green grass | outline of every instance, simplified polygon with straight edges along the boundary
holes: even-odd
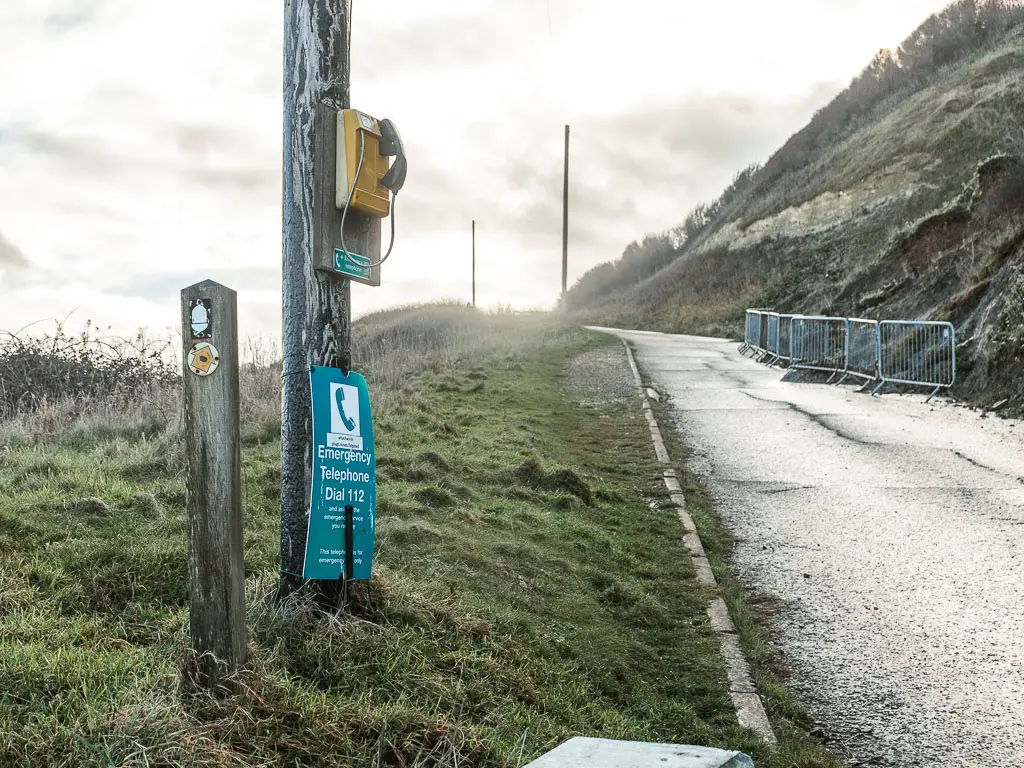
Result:
[[[188,641],[183,454],[176,427],[104,430],[81,428],[43,438],[8,439],[0,448],[0,765],[500,766],[526,762],[574,735],[703,744],[747,750],[766,766],[833,765],[787,730],[777,756],[736,723],[706,610],[707,592],[697,584],[681,541],[683,530],[669,507],[639,407],[577,405],[562,392],[566,359],[613,341],[583,332],[511,317],[504,322],[523,323],[520,349],[446,358],[444,365],[426,366],[389,391],[377,416],[379,499],[377,561],[366,599],[355,615],[323,615],[301,598],[277,604],[279,445],[268,428],[244,429],[245,543],[251,662],[241,676],[244,693],[223,702],[195,693],[182,683]]]

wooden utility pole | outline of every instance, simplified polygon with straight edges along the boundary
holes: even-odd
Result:
[[[472,306],[476,308],[476,291],[475,268],[475,219],[472,222]]]
[[[351,330],[350,281],[323,268],[340,242],[340,212],[334,207],[336,112],[349,107],[350,74],[349,67],[351,5],[349,0],[285,0],[283,203],[283,375],[282,399],[281,556],[282,594],[301,586],[309,511],[312,457],[310,388],[309,371],[312,365],[333,366],[347,372],[351,365]],[[348,250],[375,259],[380,245],[380,222],[350,210],[345,220],[345,244]],[[333,602],[342,593],[343,582],[318,582],[315,586],[320,595]]]
[[[237,304],[235,291],[208,280],[181,290],[181,305],[183,352],[183,385],[188,533],[188,559],[191,642],[197,657],[199,683],[213,690],[235,690],[231,676],[246,660],[247,638],[241,492],[241,460],[239,426],[239,367],[237,337]]]
[[[564,135],[565,146],[564,151],[563,205],[563,236],[562,259],[562,295],[564,296],[567,290],[567,265],[568,243],[568,195],[569,173],[569,156],[570,126],[565,124]]]

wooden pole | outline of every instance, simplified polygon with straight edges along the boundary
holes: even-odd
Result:
[[[241,461],[239,427],[239,366],[237,336],[237,303],[235,291],[208,280],[181,290],[181,305],[183,352],[183,384],[189,560],[190,626],[192,646],[197,656],[199,683],[214,690],[236,690],[230,676],[245,662],[247,641],[241,491]]]
[[[472,222],[472,306],[476,308],[476,291],[475,268],[475,219]]]
[[[568,196],[569,174],[569,158],[570,126],[565,124],[564,135],[564,166],[563,189],[563,237],[562,260],[562,288],[561,290],[563,297],[567,290],[567,264],[568,242]]]
[[[283,203],[283,345],[281,524],[281,592],[287,594],[302,584],[311,479],[312,454],[309,370],[312,365],[334,366],[347,372],[351,365],[351,328],[350,281],[322,268],[340,242],[340,212],[334,207],[334,170],[335,112],[349,107],[349,63],[351,6],[349,0],[285,0]],[[345,221],[345,244],[348,250],[376,259],[380,250],[380,222],[350,210]],[[343,592],[343,582],[320,582],[314,588],[329,602],[335,602]]]
[[[565,171],[562,177],[562,296],[565,296],[565,290],[568,284],[569,264],[569,127],[565,125]]]

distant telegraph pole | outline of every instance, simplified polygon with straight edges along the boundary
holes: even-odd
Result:
[[[472,222],[472,305],[475,309],[476,303],[476,291],[475,268],[475,219]]]
[[[335,170],[331,148],[336,140],[336,111],[349,107],[350,74],[349,67],[350,31],[349,0],[285,0],[283,203],[283,353],[281,519],[281,587],[284,594],[301,584],[308,524],[312,463],[310,366],[319,365],[349,370],[351,333],[350,281],[340,275],[315,268],[323,252],[337,236],[342,214],[334,207]],[[372,255],[379,250],[380,227],[354,211],[345,219],[345,241],[353,252]],[[329,600],[339,596],[345,582],[317,582],[317,589]]]
[[[564,135],[565,146],[564,151],[563,207],[563,228],[562,261],[562,295],[564,296],[567,290],[567,264],[568,242],[568,195],[569,173],[569,158],[570,126],[565,124]]]

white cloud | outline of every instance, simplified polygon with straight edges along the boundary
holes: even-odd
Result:
[[[677,223],[691,206],[716,194],[740,167],[767,155],[864,66],[878,47],[894,45],[941,4],[936,0],[737,1],[731,4],[593,0],[434,0],[355,0],[353,104],[397,121],[410,148],[410,178],[398,202],[398,242],[379,289],[354,287],[356,312],[442,296],[469,297],[469,222],[478,219],[478,301],[544,307],[555,300],[560,281],[560,186],[562,125],[573,124],[571,280],[597,262],[616,257],[628,240]],[[147,2],[132,0],[37,0],[0,6],[0,233],[28,265],[1,267],[0,328],[72,310],[128,332],[137,324],[159,329],[176,323],[178,288],[211,275],[239,289],[243,333],[275,333],[279,323],[282,7],[274,0]]]

